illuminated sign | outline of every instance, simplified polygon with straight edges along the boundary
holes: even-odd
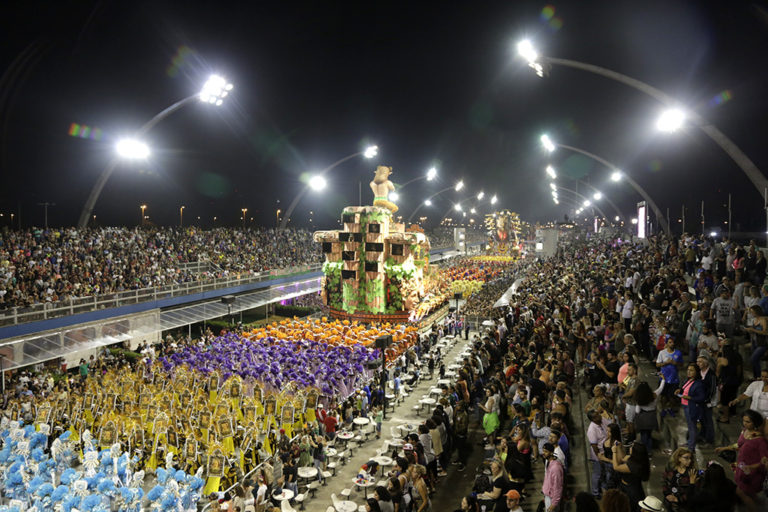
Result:
[[[645,201],[637,203],[637,234],[638,238],[646,238],[647,214],[647,210]]]

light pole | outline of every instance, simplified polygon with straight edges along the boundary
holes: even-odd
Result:
[[[140,204],[141,216],[141,221],[140,225],[144,226],[145,212],[147,206],[146,204],[142,204],[141,206]]]
[[[454,204],[446,210],[441,218],[441,221],[447,217],[451,210],[464,213],[462,205],[468,201],[474,199],[478,200],[479,204],[485,196],[484,192],[480,192],[475,196],[471,196],[459,201],[458,203]],[[473,207],[470,211],[471,214],[476,214],[476,209]],[[493,197],[496,198],[495,194]]]
[[[412,179],[408,181],[401,185],[396,186],[400,190],[401,190],[411,183],[421,180],[432,181],[437,177],[438,171],[433,165],[424,175]]]
[[[549,57],[538,54],[530,41],[524,40],[519,43],[517,47],[519,53],[536,72],[541,77],[548,73],[548,68],[552,65],[561,65],[590,72],[622,83],[638,90],[654,98],[676,112],[668,112],[660,122],[658,127],[669,131],[682,124],[681,113],[678,109],[681,103],[665,93],[641,81],[623,74],[598,66],[572,60]],[[691,110],[684,115],[690,117],[694,124],[712,139],[744,172],[764,199],[768,197],[768,180],[746,154],[732,141],[711,123]],[[765,202],[767,223],[768,221],[768,201]]]
[[[186,207],[182,205],[179,210],[180,214],[180,227],[183,227],[183,212],[185,208]]]
[[[243,229],[245,228],[246,214],[246,213],[248,210],[247,208],[243,208],[241,209],[242,217],[242,225]]]
[[[447,191],[451,190],[460,191],[464,186],[463,180],[461,180],[454,185],[447,187],[429,196],[426,200],[419,204],[415,210],[411,214],[407,220],[406,224],[410,224],[412,219],[416,214],[424,205],[428,206],[432,206],[432,199]]]
[[[588,157],[602,164],[612,170],[611,181],[617,182],[625,179],[636,192],[641,195],[654,212],[658,223],[662,228],[667,236],[670,236],[670,229],[665,217],[659,207],[642,186],[641,186],[633,179],[614,164],[601,157],[583,149],[567,145],[554,142],[547,137],[550,143],[557,147],[578,153]],[[613,205],[618,214],[620,210],[614,205]],[[546,148],[548,146],[543,142]]]
[[[161,111],[139,128],[135,135],[137,140],[150,131],[159,122],[171,114],[196,100],[213,105],[220,106],[225,98],[233,88],[233,85],[218,75],[212,75],[206,82],[200,92],[180,100]],[[93,187],[82,211],[78,223],[78,228],[82,229],[86,226],[89,218],[103,188],[119,162],[119,158],[113,158],[99,177]],[[121,152],[119,147],[117,152]]]
[[[281,209],[278,208],[276,211],[276,227],[280,226],[279,225]]]
[[[289,206],[279,225],[279,229],[285,229],[295,208],[310,189],[319,190],[325,187],[324,175],[339,165],[349,160],[358,156],[362,156],[367,159],[373,159],[378,153],[378,146],[373,145],[366,148],[365,150],[353,153],[338,160],[329,166],[316,173],[295,197]],[[312,180],[315,180],[315,185],[313,185]]]
[[[575,191],[575,190],[560,186],[557,187],[558,191],[561,190],[570,193],[579,198],[583,201],[582,206],[585,207],[592,207],[598,211],[605,219],[610,219],[605,213],[594,201],[590,199],[586,196]]]
[[[47,231],[48,227],[48,208],[51,206],[56,206],[56,203],[45,202],[43,203],[36,203],[40,206],[44,206],[44,226]]]

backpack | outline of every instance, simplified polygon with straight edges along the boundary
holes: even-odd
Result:
[[[488,476],[489,475],[479,474],[475,479],[472,489],[472,491],[478,494],[492,491],[493,487]]]

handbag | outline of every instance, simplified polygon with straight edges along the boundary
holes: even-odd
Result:
[[[635,428],[638,430],[654,430],[658,429],[658,425],[656,411],[655,409],[649,410],[641,409],[636,415],[634,419]]]

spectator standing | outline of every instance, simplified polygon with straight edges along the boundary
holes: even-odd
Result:
[[[591,484],[593,497],[600,499],[604,486],[604,482],[601,462],[599,457],[601,449],[607,435],[606,429],[603,425],[601,415],[596,411],[591,411],[589,416],[591,420],[587,432],[587,438],[590,445],[589,456],[592,466]]]
[[[561,508],[561,501],[563,496],[564,478],[564,467],[554,454],[554,446],[548,442],[543,445],[542,454],[545,461],[545,472],[542,493],[544,494],[545,512],[558,512]]]
[[[648,452],[643,444],[635,442],[631,447],[629,455],[625,455],[622,443],[615,443],[613,453],[613,468],[619,475],[619,489],[623,491],[629,498],[631,507],[634,512],[639,510],[639,502],[645,498],[645,493],[642,486],[642,482],[648,480],[650,475],[650,468]]]

